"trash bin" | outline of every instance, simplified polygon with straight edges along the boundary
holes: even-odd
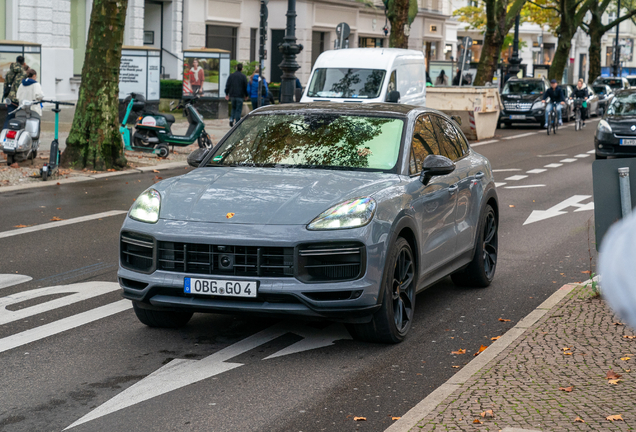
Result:
[[[459,116],[461,120],[461,129],[469,140],[482,140],[494,137],[501,108],[500,96],[497,87],[428,87],[426,93],[426,106],[443,112],[449,115]]]

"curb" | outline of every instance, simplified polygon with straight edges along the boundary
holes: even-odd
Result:
[[[51,186],[73,183],[95,180],[109,177],[132,174],[136,174],[148,172],[155,170],[162,170],[178,168],[188,166],[187,162],[183,161],[184,162],[173,162],[159,165],[144,167],[139,167],[121,171],[107,172],[84,176],[78,176],[62,179],[55,181],[53,180],[45,182],[36,182],[20,185],[0,187],[0,193]]]
[[[465,384],[471,377],[482,369],[524,333],[563,299],[576,287],[583,284],[574,283],[564,285],[514,326],[478,356],[471,361],[442,385],[436,389],[384,431],[387,432],[406,432],[417,426],[418,422],[431,412],[450,395]]]

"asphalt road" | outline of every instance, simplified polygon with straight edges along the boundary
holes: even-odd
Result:
[[[457,288],[447,279],[418,295],[414,325],[405,342],[392,346],[351,341],[342,325],[198,314],[181,330],[150,329],[140,324],[117,289],[118,231],[126,214],[100,215],[113,210],[126,211],[140,192],[161,177],[183,174],[184,170],[118,176],[94,181],[0,194],[0,431],[60,431],[77,422],[72,431],[203,431],[350,431],[382,431],[441,384],[472,359],[477,349],[508,330],[563,284],[587,279],[594,247],[592,195],[593,134],[597,123],[593,121],[580,133],[567,126],[551,137],[533,126],[499,130],[497,140],[473,147],[489,158],[495,171],[501,207],[498,268],[494,283],[487,289]],[[19,225],[39,227],[57,216],[69,224],[30,232],[15,231]],[[467,350],[465,355],[450,355],[459,348]],[[86,220],[69,223],[69,219],[90,216]],[[366,417],[366,421],[353,421],[355,416]]]

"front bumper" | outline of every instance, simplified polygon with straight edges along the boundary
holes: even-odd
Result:
[[[308,231],[304,225],[248,225],[169,221],[161,220],[156,224],[147,224],[127,218],[122,231],[152,236],[159,242],[189,242],[202,244],[294,248],[302,244],[338,242],[348,241],[362,243],[365,247],[364,275],[356,280],[308,283],[291,276],[270,277],[185,273],[153,269],[151,273],[146,274],[123,267],[120,261],[118,274],[124,297],[137,302],[140,307],[165,310],[188,310],[197,312],[242,313],[257,315],[293,315],[306,317],[325,318],[347,322],[365,322],[380,307],[379,295],[386,256],[385,235],[380,235],[381,228],[373,223],[365,227],[347,230],[327,231]],[[216,296],[198,296],[184,293],[184,277],[197,277],[221,280],[254,281],[258,282],[258,297],[254,299]],[[294,259],[296,266],[299,260],[296,255]]]
[[[535,109],[537,110],[523,111],[513,111],[503,110],[500,112],[499,121],[501,123],[544,123],[545,111],[544,109]]]
[[[597,131],[594,140],[596,155],[606,157],[610,156],[625,157],[636,157],[636,146],[628,146],[620,145],[621,139],[632,139],[636,140],[636,136],[630,137],[617,137],[614,133],[600,132]]]

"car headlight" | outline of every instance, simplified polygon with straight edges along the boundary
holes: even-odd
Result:
[[[545,103],[541,101],[538,101],[534,103],[532,107],[532,110],[541,109],[545,108]]]
[[[370,197],[362,197],[345,201],[334,206],[324,212],[314,219],[307,227],[310,230],[319,230],[342,229],[361,227],[369,223],[372,219],[377,205],[374,199]]]
[[[608,122],[607,121],[602,119],[599,123],[598,126],[597,131],[601,132],[612,133],[612,129]]]
[[[159,220],[159,215],[161,199],[159,192],[154,189],[148,189],[139,196],[133,205],[128,215],[133,219],[143,222],[151,223],[155,223]]]

